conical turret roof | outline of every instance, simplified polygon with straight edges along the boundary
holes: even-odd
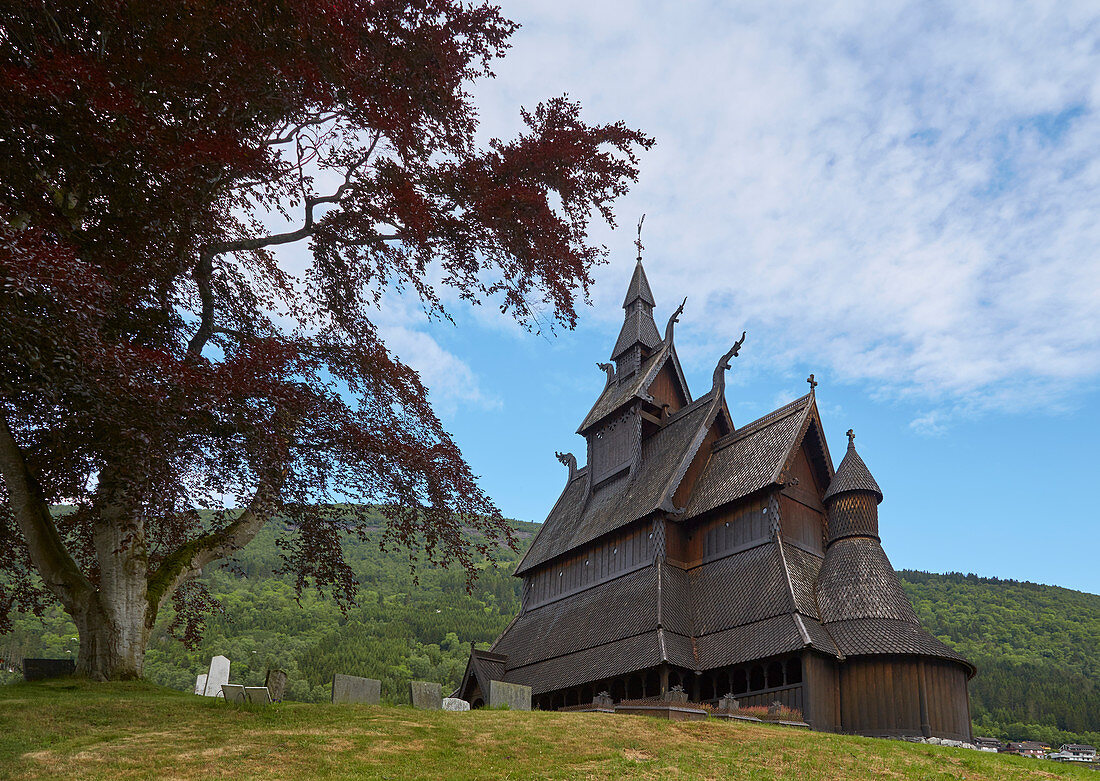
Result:
[[[623,305],[624,309],[629,308],[634,301],[640,299],[651,307],[655,306],[655,302],[643,267],[640,258],[636,264],[632,277]]]
[[[623,306],[626,311],[625,319],[611,356],[612,360],[618,360],[635,346],[640,345],[649,350],[655,349],[662,341],[654,321],[652,312],[655,302],[642,264],[640,259],[636,264]]]
[[[824,495],[823,500],[827,500],[838,494],[851,491],[865,491],[875,493],[879,502],[883,499],[882,491],[856,450],[854,444],[854,436],[849,430],[849,442],[847,451],[830,484]]]

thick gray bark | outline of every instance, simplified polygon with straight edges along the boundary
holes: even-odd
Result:
[[[77,673],[97,680],[113,680],[142,677],[146,646],[159,609],[181,584],[201,574],[202,567],[246,545],[256,535],[273,512],[284,475],[279,474],[261,483],[249,507],[227,528],[192,541],[164,559],[155,571],[150,572],[144,523],[127,510],[115,489],[113,470],[102,470],[95,508],[97,516],[93,529],[93,542],[99,567],[99,582],[95,585],[85,576],[64,546],[46,504],[6,420],[0,415],[0,469],[14,514],[34,565],[49,590],[55,595],[76,623],[80,643],[76,667]]]

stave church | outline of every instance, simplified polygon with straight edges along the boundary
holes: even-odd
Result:
[[[884,496],[849,435],[847,451],[835,471],[816,404],[813,378],[806,395],[754,421],[736,425],[725,401],[725,376],[745,337],[718,361],[709,390],[693,399],[677,358],[673,333],[684,304],[669,317],[662,336],[653,318],[655,301],[639,256],[623,305],[625,315],[599,396],[576,432],[587,441],[585,467],[570,454],[558,454],[568,471],[565,486],[514,575],[522,579],[522,608],[488,651],[473,650],[457,696],[481,705],[491,679],[531,686],[534,707],[550,709],[582,705],[604,690],[616,701],[656,697],[680,685],[694,702],[712,703],[731,692],[742,706],[780,703],[799,711],[813,729],[878,736],[928,736],[970,741],[971,731],[967,685],[974,666],[923,629],[879,541],[878,507]]]

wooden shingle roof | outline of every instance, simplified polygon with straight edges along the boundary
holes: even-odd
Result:
[[[854,446],[854,440],[850,438],[847,451],[838,468],[823,497],[825,501],[841,493],[852,491],[866,491],[876,494],[878,501],[882,502],[883,496],[882,491]]]
[[[812,408],[812,395],[806,395],[733,432],[715,443],[707,465],[697,482],[686,506],[683,518],[688,519],[735,501],[778,481],[792,449],[798,444],[798,436]]]
[[[579,471],[565,489],[515,572],[517,575],[644,517],[657,510],[665,499],[669,488],[691,447],[696,446],[716,413],[708,394],[670,416],[664,425],[642,443],[641,457],[637,468],[603,483],[587,495],[587,468]]]

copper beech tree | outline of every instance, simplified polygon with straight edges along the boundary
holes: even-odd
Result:
[[[184,613],[204,597],[193,581],[205,565],[238,551],[272,516],[279,516],[284,564],[302,586],[315,582],[346,604],[356,587],[339,547],[347,534],[366,535],[367,503],[383,511],[387,544],[422,545],[430,562],[458,561],[471,573],[473,551],[512,535],[434,413],[419,376],[386,348],[371,319],[388,294],[416,295],[429,317],[446,317],[445,298],[489,303],[526,325],[571,327],[603,251],[587,238],[590,219],[612,220],[610,205],[637,176],[636,154],[653,140],[621,123],[589,125],[569,98],[553,98],[521,114],[526,128],[512,140],[477,143],[478,116],[468,89],[505,50],[516,25],[491,6],[444,0],[164,0],[158,4],[117,0],[23,0],[0,9],[0,587],[0,632],[10,612],[56,598],[79,627],[78,673],[102,679],[141,676],[146,644],[158,613],[171,598]],[[279,260],[271,249],[296,241],[304,246],[300,268]]]

